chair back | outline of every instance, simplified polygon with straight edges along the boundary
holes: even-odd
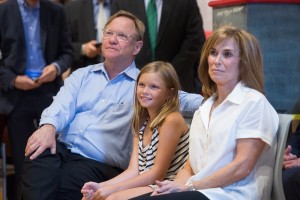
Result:
[[[293,115],[289,114],[278,114],[279,118],[279,125],[277,133],[277,148],[276,152],[274,169],[273,176],[273,182],[271,196],[271,200],[285,200],[285,198],[282,181],[282,170],[283,158],[287,140],[291,123],[293,119]]]

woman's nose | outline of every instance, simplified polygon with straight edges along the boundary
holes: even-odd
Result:
[[[214,63],[215,61],[216,66],[217,65],[221,63],[221,58],[222,60],[221,55],[222,54],[218,54],[215,58]]]

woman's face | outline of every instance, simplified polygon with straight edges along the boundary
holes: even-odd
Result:
[[[217,45],[211,48],[209,52],[208,58],[208,62],[209,68],[208,70],[210,78],[218,85],[216,86],[234,87],[239,81],[240,70],[239,66],[240,60],[240,56],[239,58],[240,53],[239,48],[236,42],[232,39],[226,39]]]

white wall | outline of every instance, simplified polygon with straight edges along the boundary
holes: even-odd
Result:
[[[212,31],[212,7],[209,7],[208,4],[209,0],[197,0],[199,6],[203,21],[203,27],[205,31]]]

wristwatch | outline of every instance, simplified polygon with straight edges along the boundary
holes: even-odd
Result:
[[[189,181],[188,187],[189,185],[189,190],[192,191],[196,191],[196,189],[191,181],[190,183]]]

